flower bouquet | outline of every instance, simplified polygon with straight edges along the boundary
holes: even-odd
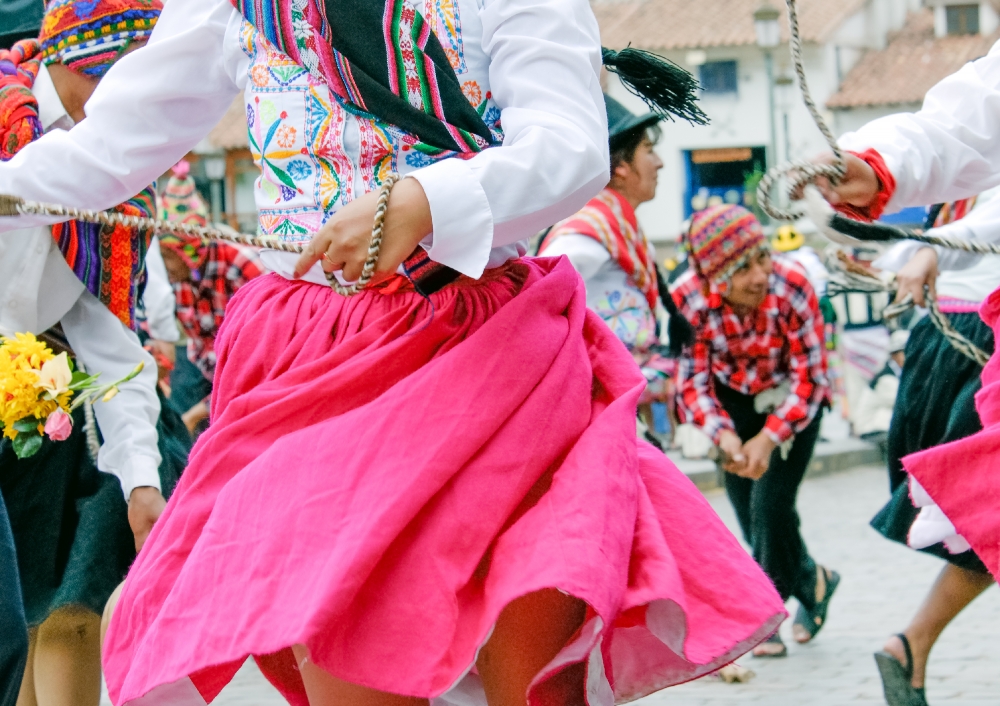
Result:
[[[33,335],[17,333],[14,338],[0,337],[0,429],[3,437],[11,439],[17,458],[27,458],[38,452],[46,435],[55,442],[67,439],[72,431],[73,421],[71,412],[88,401],[98,399],[108,401],[117,394],[119,385],[134,378],[143,368],[142,362],[125,377],[111,384],[103,385],[98,383],[99,375],[90,375],[82,371],[74,371],[72,362],[65,352],[55,355],[51,349]]]

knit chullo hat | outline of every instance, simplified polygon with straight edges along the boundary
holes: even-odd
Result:
[[[718,285],[729,280],[735,272],[760,251],[768,249],[768,243],[760,223],[754,215],[744,208],[734,205],[719,205],[697,212],[692,218],[689,234],[691,253],[699,271],[710,283]]]
[[[163,8],[161,0],[51,0],[46,9],[39,38],[41,49],[39,56],[45,64],[60,63],[77,73],[98,78],[103,77],[114,63],[134,42],[147,39],[152,31]]]
[[[174,168],[161,199],[161,218],[174,223],[204,226],[208,224],[209,211],[190,176],[190,164],[182,159]],[[177,253],[191,269],[197,269],[203,258],[204,244],[200,237],[181,233],[165,232],[159,236],[161,246],[168,247]]]

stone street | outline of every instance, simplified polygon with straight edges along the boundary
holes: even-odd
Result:
[[[766,661],[745,657],[739,662],[758,673],[749,684],[726,684],[710,678],[669,689],[635,703],[641,706],[720,706],[732,704],[771,704],[775,706],[824,706],[885,704],[872,654],[889,634],[903,629],[941,568],[941,562],[885,540],[866,524],[889,495],[884,468],[862,467],[805,481],[799,500],[804,535],[815,560],[838,570],[844,578],[831,607],[828,625],[813,644],[800,647],[790,639],[790,620],[781,629],[791,652],[786,659]],[[965,706],[997,706],[1000,697],[1000,592],[993,586],[948,628],[931,656],[927,695],[930,704],[949,703]],[[278,706],[284,702],[249,662],[215,702],[219,706]],[[708,498],[729,526],[735,529],[735,519],[723,492],[712,491]]]

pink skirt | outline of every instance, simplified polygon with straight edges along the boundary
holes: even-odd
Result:
[[[542,703],[548,678],[570,664],[586,662],[588,703],[610,705],[706,674],[736,658],[776,631],[785,614],[779,595],[691,483],[662,454],[635,440],[635,406],[645,382],[628,352],[599,318],[586,309],[584,286],[567,260],[514,261],[476,281],[463,278],[427,299],[409,291],[371,290],[346,300],[323,287],[267,275],[248,284],[232,301],[219,337],[212,425],[191,454],[190,466],[132,569],[107,635],[103,664],[114,704],[209,704],[250,654],[291,704],[307,704],[289,647],[304,643],[316,664],[342,680],[397,694],[484,702],[472,665],[502,609],[516,597],[554,587],[588,604],[586,624],[531,685],[530,702]]]
[[[982,387],[976,395],[976,406],[984,429],[972,436],[904,457],[903,462],[906,471],[914,476],[955,527],[958,534],[967,541],[996,579],[1000,582],[1000,345],[982,372]],[[1000,288],[991,294],[982,305],[979,316],[993,329],[995,339],[1000,343]]]

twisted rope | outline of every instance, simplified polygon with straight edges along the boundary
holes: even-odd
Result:
[[[111,227],[120,225],[125,227],[156,232],[173,232],[198,237],[204,240],[217,240],[242,245],[276,250],[296,254],[302,254],[304,246],[284,242],[276,239],[226,231],[218,228],[187,223],[180,224],[158,219],[123,214],[116,212],[90,210],[26,200],[12,195],[0,194],[0,216],[38,215],[56,217],[67,220],[77,220]],[[381,187],[367,255],[360,279],[349,285],[341,285],[334,273],[326,273],[327,279],[333,289],[342,296],[351,296],[361,291],[372,280],[380,253],[384,223],[391,191],[400,178],[393,173],[384,181]]]
[[[759,182],[757,194],[758,202],[766,214],[776,220],[794,221],[801,216],[801,212],[782,208],[773,201],[772,194],[775,186],[784,178],[788,179],[787,194],[798,193],[801,189],[821,176],[825,176],[836,184],[846,175],[846,161],[836,139],[823,118],[811,95],[803,63],[801,36],[798,18],[796,0],[786,0],[790,29],[790,51],[803,100],[816,125],[826,140],[835,157],[834,163],[830,165],[815,164],[804,160],[792,160],[771,168]]]
[[[816,164],[802,160],[793,160],[770,169],[760,181],[757,193],[758,202],[765,213],[775,220],[794,221],[802,215],[801,211],[782,208],[775,203],[772,195],[777,184],[783,179],[788,179],[786,192],[790,197],[821,176],[827,177],[835,185],[846,175],[846,161],[837,141],[812,98],[805,71],[802,55],[802,43],[797,11],[797,0],[786,0],[790,29],[790,52],[803,100],[811,116],[834,155],[834,163],[829,165]],[[954,348],[981,365],[985,365],[989,356],[957,331],[940,309],[934,293],[927,288],[925,295],[928,310],[933,323]],[[963,250],[980,254],[1000,254],[1000,246],[933,235],[886,226],[879,226],[879,231],[889,239],[910,239],[950,249]],[[896,291],[877,278],[871,277],[872,282],[867,285],[878,289],[861,289],[860,291]],[[851,272],[849,278],[857,286],[862,276]],[[905,310],[901,301],[894,309]],[[912,298],[905,306],[913,306]]]
[[[827,286],[827,295],[834,295],[850,292],[861,292],[866,293],[887,292],[894,295],[897,291],[896,287],[870,274],[854,269],[848,269],[848,264],[839,258],[827,258],[827,266],[831,276]],[[952,347],[981,366],[985,366],[991,357],[956,330],[947,316],[940,309],[935,293],[928,286],[925,290],[925,299],[930,318],[935,326],[948,341]],[[892,304],[884,310],[883,315],[887,318],[894,318],[915,305],[911,295],[907,295],[902,301]]]

